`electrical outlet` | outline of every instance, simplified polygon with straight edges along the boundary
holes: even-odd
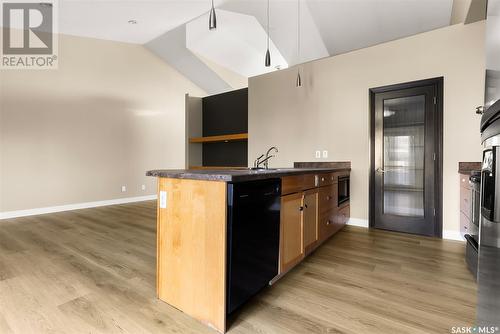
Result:
[[[121,192],[126,192],[126,186],[122,186],[121,188]]]
[[[160,208],[164,208],[163,209],[167,207],[167,192],[165,191],[160,191]]]
[[[144,192],[146,189],[146,185],[143,184],[141,187],[141,188]]]
[[[317,150],[316,152],[315,150],[315,157],[317,158],[321,158],[321,151]]]
[[[323,158],[328,158],[328,151],[327,150],[323,150],[322,155]]]

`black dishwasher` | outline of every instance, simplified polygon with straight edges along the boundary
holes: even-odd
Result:
[[[278,273],[280,221],[280,209],[281,179],[267,179],[263,180],[228,184],[227,235],[227,314],[231,313],[267,285]]]

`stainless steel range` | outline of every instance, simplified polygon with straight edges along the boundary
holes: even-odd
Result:
[[[500,0],[489,0],[486,27],[486,79],[485,106],[486,110],[483,114],[481,121],[481,139],[484,147],[481,177],[481,209],[479,239],[478,289],[477,326],[490,326],[500,327],[500,99]]]
[[[477,321],[479,326],[500,326],[500,100],[495,103],[483,114],[481,122],[481,133],[484,150],[481,174],[481,209],[479,239],[478,289]]]

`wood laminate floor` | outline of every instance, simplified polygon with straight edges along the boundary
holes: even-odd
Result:
[[[216,333],[195,320],[155,298],[155,202],[144,202],[0,221],[0,334],[70,333]],[[449,333],[452,326],[473,325],[475,315],[475,284],[464,263],[464,247],[462,243],[348,226],[273,286],[266,289],[241,310],[229,329],[230,333]]]

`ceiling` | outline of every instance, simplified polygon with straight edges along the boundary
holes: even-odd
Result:
[[[208,14],[203,15],[196,19],[190,22],[186,26],[186,47],[195,53],[203,56],[218,64],[222,64],[230,70],[248,78],[274,70],[276,65],[282,68],[288,67],[288,63],[283,57],[271,39],[269,47],[272,57],[273,67],[266,68],[264,65],[264,53],[261,51],[266,49],[267,35],[264,29],[254,16],[237,13],[219,9],[217,13],[218,26],[216,31],[207,30]]]
[[[143,44],[169,63],[181,64],[181,71],[209,73],[198,69],[206,64],[195,59],[197,54],[244,77],[265,73],[270,70],[262,65],[266,46],[267,12],[267,0],[214,0],[218,13],[218,30],[209,32],[207,14],[211,5],[209,0],[59,0],[59,32],[66,34],[139,44]],[[299,54],[297,41],[298,21],[298,0],[270,0],[270,31],[273,66],[278,65],[285,67],[378,44],[446,26],[450,24],[453,0],[300,0],[300,30],[301,46]],[[191,61],[197,70],[188,70]],[[130,24],[128,20],[135,20],[138,24]],[[204,77],[201,81],[211,81]]]
[[[210,9],[210,3],[204,0],[103,0],[59,0],[59,31],[64,34],[88,37],[132,43],[143,44],[201,15]],[[128,20],[136,20],[137,24],[129,24]],[[216,3],[223,3],[223,1],[216,1]]]
[[[297,0],[271,0],[271,34],[276,45],[291,64],[309,60],[321,56],[334,55],[449,25],[453,0],[301,0],[301,35],[303,42],[302,58],[297,60]],[[59,31],[66,34],[133,43],[144,44],[174,28],[191,21],[204,14],[210,9],[210,0],[134,0],[130,1],[116,0],[59,0]],[[261,25],[266,26],[266,0],[215,0],[216,7],[229,11],[254,16]],[[137,25],[129,24],[128,20],[137,20]]]

